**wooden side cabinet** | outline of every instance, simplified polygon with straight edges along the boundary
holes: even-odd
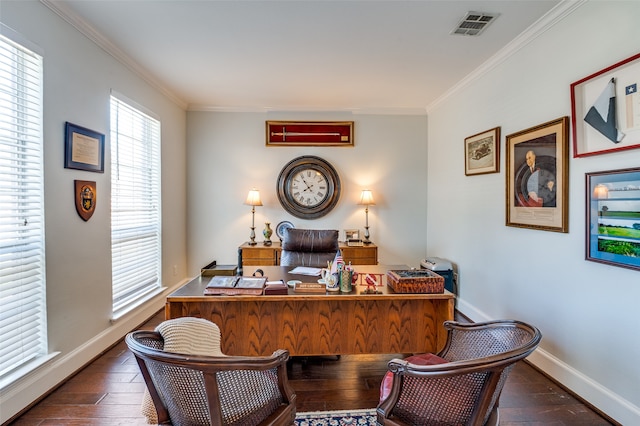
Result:
[[[238,247],[238,266],[280,266],[280,260],[281,246],[280,242],[273,242],[271,246],[265,246],[261,243],[252,246],[247,243],[244,243]],[[345,263],[356,265],[378,265],[378,250],[376,245],[372,244],[361,246],[349,246],[345,243],[339,243]]]
[[[377,265],[378,261],[378,252],[376,244],[371,244],[360,246],[348,246],[344,243],[340,243],[340,247],[344,259],[347,264],[350,262],[354,265]]]
[[[261,243],[252,246],[247,243],[242,244],[238,249],[239,259],[239,265],[246,266],[275,266],[279,265],[281,248],[279,242],[275,242],[270,246],[265,246]]]

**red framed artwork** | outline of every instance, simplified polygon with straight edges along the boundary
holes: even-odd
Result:
[[[310,122],[293,121],[266,121],[266,146],[353,146],[353,121],[341,122],[314,121]]]
[[[581,157],[621,151],[640,147],[640,94],[638,90],[640,86],[640,53],[601,70],[571,84],[572,127],[573,131],[573,157]]]

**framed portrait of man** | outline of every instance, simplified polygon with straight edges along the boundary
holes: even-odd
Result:
[[[563,117],[552,121],[508,135],[506,139],[507,160],[506,189],[506,226],[512,226],[568,233],[568,217],[567,213],[568,195],[568,117]]]

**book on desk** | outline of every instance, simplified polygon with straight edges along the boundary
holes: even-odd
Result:
[[[263,292],[267,279],[264,277],[227,276],[213,276],[205,288],[204,293],[206,295],[261,295]]]

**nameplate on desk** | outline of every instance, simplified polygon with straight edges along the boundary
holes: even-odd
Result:
[[[295,293],[326,293],[326,285],[319,283],[306,283],[296,283],[294,289]]]

